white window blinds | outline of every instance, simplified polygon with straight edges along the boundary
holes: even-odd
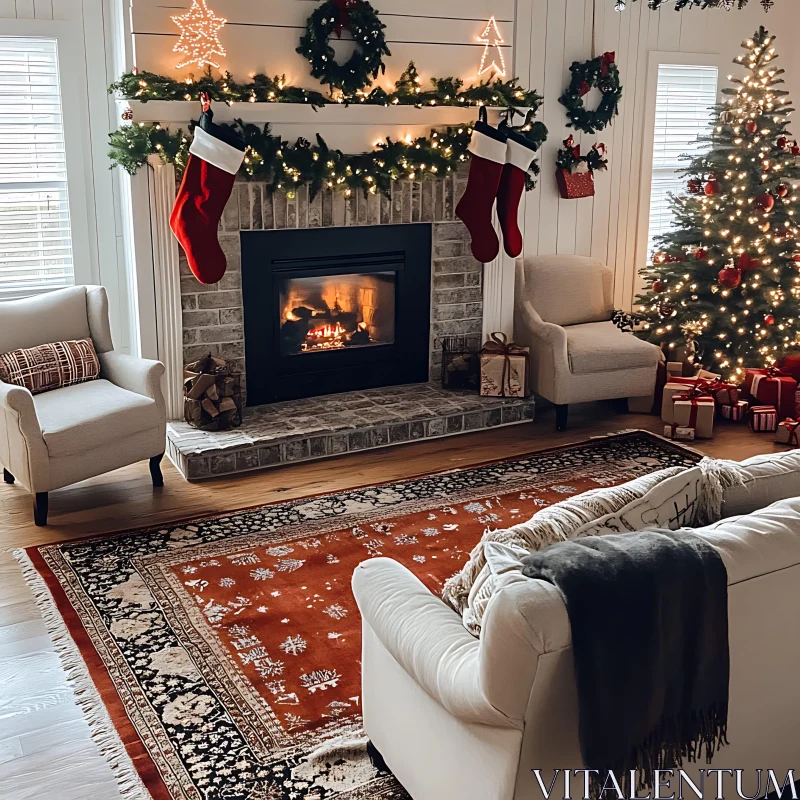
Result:
[[[56,40],[36,37],[0,37],[0,300],[16,298],[74,284],[64,133]]]
[[[708,133],[713,116],[712,106],[717,102],[718,71],[716,67],[688,65],[660,64],[658,72],[648,242],[648,261],[652,258],[655,238],[667,232],[672,227],[673,217],[669,202],[669,194],[686,194],[685,180],[679,176],[688,165],[686,161],[679,158],[682,154],[697,154],[702,151],[696,140],[698,135]]]

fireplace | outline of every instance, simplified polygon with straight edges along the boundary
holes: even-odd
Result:
[[[430,322],[431,227],[428,223],[350,228],[330,228],[241,232],[247,403],[251,405],[376,387],[427,381]]]

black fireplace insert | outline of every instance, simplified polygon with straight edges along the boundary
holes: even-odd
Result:
[[[241,232],[242,270],[248,405],[361,389],[427,381],[428,375],[430,312],[431,226],[426,224],[261,231]]]

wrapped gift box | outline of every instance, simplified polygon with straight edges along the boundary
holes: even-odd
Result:
[[[529,348],[519,346],[512,342],[508,342],[505,333],[493,333],[481,350],[480,367],[480,392],[482,396],[527,398],[529,381]]]
[[[796,414],[796,405],[795,394],[798,386],[797,381],[788,374],[775,369],[746,369],[743,389],[750,397],[753,404],[773,406],[777,411],[778,417],[782,419],[789,417],[793,418]]]
[[[695,429],[690,427],[683,427],[676,424],[669,424],[664,426],[664,436],[670,439],[692,441],[695,439]]]
[[[729,405],[724,405],[720,406],[720,412],[722,417],[733,421],[742,421],[746,418],[749,407],[749,403],[744,400],[738,400],[735,404]]]
[[[673,397],[673,424],[682,427],[687,427],[695,429],[695,438],[712,438],[713,430],[716,405],[713,397],[703,396],[696,396],[684,399],[682,395],[678,394]]]
[[[728,406],[736,406],[739,400],[739,387],[732,383],[726,383],[718,380],[712,390],[715,399],[719,405],[723,407]]]
[[[794,447],[800,447],[800,421],[791,418],[787,418],[777,426],[775,442],[779,443],[788,444]]]
[[[755,432],[772,432],[776,431],[777,423],[777,413],[774,406],[769,406],[764,405],[760,406],[752,406],[749,412],[749,422],[751,429]]]
[[[703,378],[696,377],[688,378],[682,378],[673,376],[668,378],[668,382],[664,386],[662,392],[661,413],[662,421],[670,424],[674,422],[673,396],[691,390],[709,389],[713,381]],[[713,400],[709,390],[709,397]]]

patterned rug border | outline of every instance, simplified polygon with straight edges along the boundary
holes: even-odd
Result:
[[[125,800],[170,800],[174,797],[130,720],[108,669],[70,600],[39,550],[52,545],[34,545],[12,551],[34,597],[78,705],[87,721],[93,740],[114,774],[121,797]],[[222,519],[275,506],[296,503],[365,489],[404,485],[425,478],[448,475],[528,458],[541,454],[551,454],[597,443],[604,439],[641,437],[651,439],[666,448],[700,458],[703,453],[644,429],[627,429],[546,448],[533,449],[511,456],[480,461],[444,470],[421,473],[379,483],[365,483],[337,491],[324,491],[221,512],[188,516],[151,525],[101,533],[57,542],[57,546],[113,539],[133,534],[156,532],[163,528]],[[189,800],[202,800],[195,791],[181,794]]]

